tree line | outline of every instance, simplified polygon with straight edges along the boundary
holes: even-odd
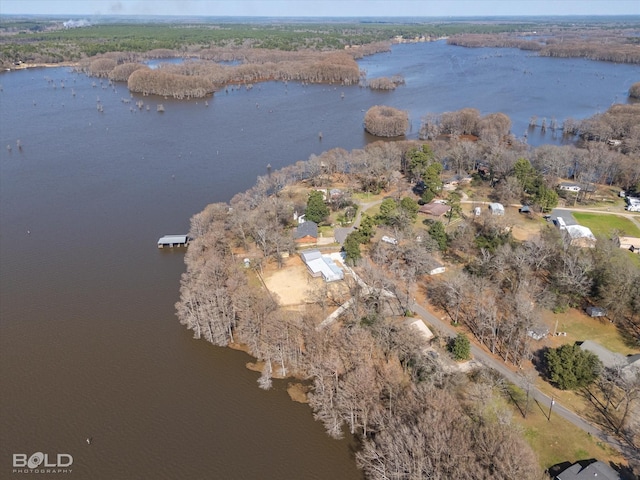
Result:
[[[542,25],[533,33],[529,32],[525,35],[518,33],[505,32],[501,33],[463,33],[449,37],[447,44],[475,48],[479,47],[518,48],[523,50],[534,51],[541,56],[565,58],[585,58],[593,60],[636,64],[640,63],[640,46],[634,39],[634,33],[630,30],[619,26],[607,28],[597,26],[566,28],[550,28]]]
[[[322,51],[351,49],[357,52],[366,50],[368,45],[382,42],[387,44],[396,37],[411,39],[422,37],[435,39],[462,32],[488,32],[521,31],[528,27],[524,24],[490,23],[486,24],[461,22],[440,23],[426,22],[368,22],[334,21],[322,24],[286,22],[265,24],[182,22],[167,23],[163,22],[141,24],[103,21],[99,24],[86,26],[82,28],[64,29],[62,20],[55,18],[50,19],[44,18],[28,22],[5,15],[0,26],[0,66],[9,67],[16,61],[35,63],[43,62],[52,63],[76,61],[93,56],[117,51],[146,52],[156,49],[162,49],[186,52],[212,47],[248,46],[256,49],[289,51],[308,50]]]

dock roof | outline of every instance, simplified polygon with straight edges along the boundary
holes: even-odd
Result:
[[[162,245],[173,244],[178,244],[187,243],[188,236],[186,235],[165,235],[158,240],[158,244],[164,244]]]

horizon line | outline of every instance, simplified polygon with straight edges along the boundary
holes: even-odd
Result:
[[[104,17],[170,17],[193,18],[304,18],[374,18],[378,19],[391,18],[410,18],[414,19],[431,18],[504,18],[520,18],[524,17],[543,18],[570,17],[581,17],[585,18],[600,17],[636,17],[640,18],[640,14],[634,13],[630,14],[622,13],[575,14],[507,14],[485,15],[423,15],[419,16],[409,15],[340,15],[336,16],[330,15],[237,15],[221,14],[217,15],[197,14],[144,14],[96,13],[0,13],[0,17],[20,16],[43,17],[66,17],[70,16],[77,17],[97,16]]]

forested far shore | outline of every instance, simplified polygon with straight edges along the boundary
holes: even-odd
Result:
[[[472,21],[464,20],[443,22],[417,18],[410,23],[394,22],[372,23],[348,19],[320,24],[315,23],[271,22],[265,24],[239,23],[205,23],[186,18],[176,24],[127,22],[122,20],[93,24],[88,20],[79,23],[77,28],[67,28],[60,19],[26,19],[4,15],[0,24],[0,67],[11,69],[22,63],[35,64],[49,64],[74,62],[105,53],[126,51],[141,54],[155,50],[175,51],[186,57],[199,50],[210,48],[241,47],[263,50],[296,51],[332,51],[350,49],[361,50],[374,43],[430,41],[447,37],[452,44],[467,46],[480,46],[515,47],[538,51],[549,56],[577,56],[599,60],[638,63],[638,53],[634,46],[638,46],[638,24],[634,17],[613,19],[595,18],[591,20],[549,19],[536,22],[526,19],[504,23],[493,21]]]
[[[488,34],[480,34],[466,33],[452,36],[446,40],[451,45],[467,47],[482,47],[517,48],[536,52],[541,56],[564,58],[586,58],[592,60],[636,64],[640,63],[640,43],[638,39],[638,27],[627,29],[599,29],[553,30],[546,30],[530,32],[526,34],[512,33]]]
[[[356,461],[370,479],[452,478],[543,479],[536,457],[498,398],[500,379],[487,371],[468,375],[444,370],[442,364],[426,353],[426,341],[404,322],[410,315],[416,286],[426,289],[429,300],[506,363],[521,366],[532,358],[535,349],[528,331],[538,323],[542,309],[565,309],[592,300],[609,309],[609,318],[636,339],[640,330],[640,273],[611,238],[601,238],[592,250],[566,242],[553,226],[542,227],[539,238],[517,242],[498,217],[484,216],[479,220],[461,216],[459,191],[445,197],[458,221],[446,230],[443,222],[433,220],[418,230],[415,221],[419,205],[443,194],[441,173],[472,174],[474,185],[489,189],[490,199],[506,203],[521,202],[546,212],[561,200],[555,190],[560,180],[569,177],[582,184],[611,183],[640,193],[640,167],[635,156],[625,154],[603,141],[587,140],[581,145],[531,147],[494,133],[510,122],[497,113],[488,118],[500,127],[479,129],[480,137],[458,135],[440,136],[428,142],[414,141],[377,142],[350,152],[337,148],[260,177],[255,186],[226,203],[214,203],[192,217],[190,235],[195,239],[186,254],[177,312],[180,321],[198,337],[220,346],[240,344],[263,365],[258,385],[270,389],[273,377],[293,376],[310,382],[309,401],[315,417],[334,438],[350,433],[360,440]],[[297,252],[292,233],[297,224],[295,212],[304,212],[322,225],[329,211],[356,210],[353,196],[368,192],[385,197],[376,216],[363,215],[359,228],[347,236],[343,252],[361,280],[346,275],[341,288],[322,282],[309,287],[305,306],[294,310],[281,306],[276,295],[259,286],[265,270],[283,268],[287,256]],[[459,273],[424,283],[433,255],[446,256]],[[324,202],[317,190],[327,191],[339,184],[345,193],[339,202]],[[466,124],[455,119],[478,120],[468,109],[449,113],[452,125]],[[376,238],[376,228],[394,233],[394,245]],[[627,416],[623,429],[637,439],[636,425]],[[323,327],[328,314],[343,304],[339,318]]]

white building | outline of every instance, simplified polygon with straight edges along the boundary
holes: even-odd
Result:
[[[322,276],[326,282],[330,282],[344,279],[344,273],[342,269],[336,265],[334,261],[328,256],[322,255],[319,250],[314,249],[300,252],[301,257],[308,269],[310,274],[314,277],[318,277]]]
[[[579,192],[581,189],[580,185],[577,184],[572,182],[563,182],[561,183],[560,183],[558,188],[561,190],[569,191],[574,192]]]
[[[505,211],[504,206],[500,203],[489,203],[488,207],[492,214],[495,215],[504,215]]]
[[[566,225],[563,230],[571,239],[570,243],[573,245],[590,248],[594,247],[596,242],[596,238],[593,234],[591,230],[587,227],[580,225]]]

